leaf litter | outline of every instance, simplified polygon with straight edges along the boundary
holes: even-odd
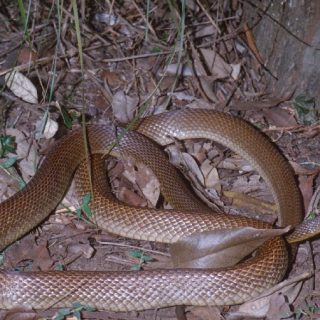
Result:
[[[301,96],[292,104],[289,96],[273,97],[264,91],[265,79],[254,58],[258,52],[249,29],[245,29],[247,43],[241,36],[241,2],[235,1],[228,7],[219,6],[218,2],[210,7],[199,1],[187,1],[187,11],[193,18],[187,25],[185,57],[182,64],[170,57],[176,46],[179,14],[164,3],[153,3],[147,19],[144,4],[130,1],[119,3],[83,3],[81,7],[82,31],[86,75],[81,77],[75,33],[66,4],[60,13],[62,25],[50,14],[51,3],[45,1],[29,16],[34,28],[28,31],[32,36],[32,42],[24,42],[22,28],[15,18],[19,15],[17,5],[8,2],[3,14],[11,22],[0,25],[3,39],[0,43],[0,65],[1,85],[7,84],[0,98],[4,106],[5,116],[0,117],[1,131],[16,137],[16,148],[2,159],[0,171],[1,201],[10,196],[22,187],[20,180],[27,182],[36,171],[52,142],[67,132],[64,121],[68,116],[69,126],[78,126],[81,118],[71,116],[76,113],[80,115],[85,105],[86,120],[93,123],[128,122],[142,109],[146,115],[177,108],[213,108],[213,101],[217,110],[237,112],[269,134],[283,152],[295,165],[296,172],[302,177],[309,176],[301,183],[306,207],[312,200],[312,184],[317,182],[317,169],[319,140],[313,139],[319,132],[317,125],[303,126],[304,120],[313,123],[316,116],[310,98]],[[98,230],[84,219],[79,219],[73,212],[81,206],[81,200],[76,200],[71,188],[61,207],[42,225],[6,251],[3,266],[9,269],[19,268],[23,270],[71,269],[76,270],[128,270],[137,263],[136,259],[144,260],[140,267],[150,269],[158,267],[159,263],[169,265],[167,245],[124,239]],[[237,157],[225,149],[207,142],[187,142],[176,146],[171,156],[178,167],[187,165],[185,171],[206,201],[213,201],[218,209],[230,213],[241,213],[256,217],[260,211],[274,213],[268,204],[271,200],[270,194],[260,176]],[[161,205],[157,180],[146,167],[109,160],[109,177],[115,193],[121,200],[136,206]],[[318,301],[316,294],[311,292],[310,287],[299,289],[300,278],[293,278],[291,293],[278,294],[260,303],[263,307],[240,305],[242,317],[263,316],[273,320],[278,315],[293,309],[298,311],[304,300],[310,306]],[[175,308],[123,314],[80,309],[79,313],[67,309],[65,316],[88,319],[176,319]],[[190,308],[186,315],[188,319],[218,319],[230,317],[237,307],[228,309],[214,308]],[[312,259],[318,264],[320,255],[301,260],[302,253],[299,249],[297,262],[291,269],[296,275],[308,269]],[[28,311],[24,315],[26,319],[59,316],[59,311],[47,310],[36,314]],[[54,131],[41,130],[44,136],[35,135],[38,122],[42,130],[47,111]],[[248,203],[248,196],[259,197],[254,205],[240,209],[238,205]],[[62,42],[56,36],[56,30],[44,20],[48,18],[60,30]],[[6,319],[23,319],[23,313],[7,314]],[[137,249],[143,254],[138,258],[130,257],[128,251]],[[9,52],[16,52],[18,58],[13,60]],[[302,118],[306,105],[310,111]],[[312,256],[312,249],[307,249],[307,257]],[[314,250],[318,250],[318,242],[314,241]],[[155,92],[147,102],[150,92]],[[294,302],[296,295],[300,305]],[[254,55],[248,48],[254,48]],[[257,315],[257,309],[264,309]],[[57,105],[63,106],[65,113]],[[181,76],[176,82],[177,73]],[[212,17],[220,17],[217,21]]]

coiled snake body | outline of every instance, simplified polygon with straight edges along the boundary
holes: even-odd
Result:
[[[71,306],[75,301],[103,310],[122,311],[139,310],[176,305],[227,305],[241,303],[257,295],[281,280],[287,270],[288,256],[284,240],[279,237],[268,241],[259,249],[255,257],[234,267],[221,270],[182,269],[135,272],[12,272],[4,271],[0,272],[0,308],[7,309],[24,306],[29,308],[42,309],[52,307]],[[175,210],[161,210],[145,209],[123,206],[115,201],[109,201],[109,192],[103,191],[107,184],[101,178],[101,160],[92,160],[97,169],[93,175],[94,189],[95,193],[93,206],[94,220],[99,227],[117,234],[138,239],[173,243],[183,236],[202,231],[243,226],[253,226],[257,228],[269,228],[268,224],[247,218],[208,213],[208,209],[190,193],[175,171],[168,163],[161,151],[150,142],[150,147],[140,135],[134,132],[129,132],[121,138],[111,152],[131,155],[138,160],[148,159],[147,163],[158,177],[163,186],[165,198],[174,205]],[[282,226],[299,224],[302,218],[302,206],[299,193],[290,166],[269,140],[252,126],[241,119],[217,112],[206,110],[186,110],[171,112],[143,119],[136,130],[163,146],[177,139],[205,138],[214,140],[230,148],[249,161],[265,180],[273,195],[279,212],[278,224]],[[25,189],[6,201],[0,204],[0,250],[4,249],[43,221],[54,210],[66,191],[76,169],[85,157],[84,144],[81,130],[75,130],[61,140],[48,155],[37,173]],[[115,139],[114,130],[101,126],[90,126],[86,129],[91,153],[106,153]],[[189,209],[200,213],[183,213]],[[84,183],[83,190],[88,190],[88,186]]]

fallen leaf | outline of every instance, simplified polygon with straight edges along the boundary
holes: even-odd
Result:
[[[193,315],[202,320],[221,320],[223,319],[221,315],[221,313],[218,307],[213,306],[197,307],[189,307],[188,309]]]
[[[25,240],[19,244],[14,244],[16,245],[15,250],[9,251],[6,255],[6,257],[10,263],[12,267],[16,267],[20,263],[24,261],[28,261],[28,260],[32,261],[32,270],[48,270],[54,264],[51,258],[47,247],[47,243],[41,244],[36,244],[34,237],[31,238]],[[29,249],[32,248],[32,250]]]
[[[300,175],[318,175],[320,171],[320,168],[310,169],[304,167],[296,162],[292,161],[289,161],[290,165],[293,167],[294,171],[297,176]]]
[[[271,98],[267,97],[259,99],[259,101],[248,101],[232,100],[229,105],[228,105],[231,110],[254,110],[256,111],[262,109],[268,108],[272,108],[279,105],[281,103],[288,100],[292,95],[292,93],[288,93],[290,94],[285,95],[282,97]]]
[[[109,85],[113,88],[118,88],[122,83],[123,85],[124,81],[122,81],[118,72],[114,72],[106,69],[103,69],[100,74],[101,74],[101,77],[106,80]]]
[[[16,96],[29,103],[36,104],[38,103],[38,96],[36,87],[33,84],[28,78],[21,73],[17,71],[13,71],[11,72],[6,74],[5,77],[6,84],[7,86]]]
[[[131,121],[133,119],[136,108],[138,106],[139,100],[138,98],[134,98],[127,95],[122,91],[118,91],[113,97],[112,102],[112,106],[113,114],[118,121],[122,123],[127,123]]]
[[[182,160],[186,168],[187,167],[195,178],[203,185],[204,185],[205,181],[204,182],[204,177],[197,163],[193,157],[188,153],[184,152],[181,153]]]
[[[74,254],[76,254],[81,253],[84,257],[88,259],[92,257],[94,253],[94,250],[92,246],[88,244],[75,243],[68,245],[68,252]]]
[[[314,183],[317,176],[315,175],[311,175],[307,176],[299,176],[299,187],[303,197],[304,207],[305,208],[307,209],[309,206],[310,201],[312,198],[314,191]]]
[[[227,63],[225,61],[215,50],[207,49],[200,49],[200,52],[206,64],[210,76],[216,79],[221,79],[229,77],[232,72],[232,67]]]
[[[151,204],[154,208],[158,201],[160,194],[160,184],[158,180],[153,173],[148,167],[141,163],[134,164],[130,161],[126,161],[124,166],[126,170],[122,173],[128,180],[134,184],[136,184],[145,197]]]
[[[221,192],[221,186],[219,174],[217,168],[213,167],[212,163],[209,159],[205,159],[207,160],[204,160],[200,167],[204,177],[204,184],[206,188],[214,188],[219,192]]]
[[[45,115],[42,119],[37,121],[36,124],[36,138],[39,139],[43,137],[47,139],[49,139],[53,137],[56,133],[59,127],[57,122],[49,117]]]
[[[278,108],[267,109],[263,110],[263,114],[264,114],[268,122],[269,123],[276,126],[277,127],[282,127],[295,126],[297,125],[297,121],[295,119],[294,115],[287,110],[276,107]]]
[[[35,62],[38,58],[38,53],[32,50],[28,47],[23,47],[19,52],[17,59],[18,63],[21,64],[25,64]]]
[[[174,265],[183,268],[219,268],[233,266],[251,253],[259,247],[266,241],[276,236],[279,236],[289,231],[289,227],[282,229],[258,229],[250,227],[242,227],[231,229],[222,229],[197,233],[191,235],[183,238],[170,246],[170,251]]]
[[[147,203],[143,198],[133,191],[125,187],[120,187],[118,193],[118,197],[120,201],[124,201],[123,202],[132,206],[141,207],[145,207]]]
[[[216,30],[217,31],[215,27],[214,28],[211,24],[207,26],[201,26],[201,28],[195,32],[195,38],[200,38],[208,36],[216,35],[217,34]]]
[[[276,213],[277,211],[277,206],[273,203],[269,203],[271,202],[261,200],[242,193],[231,191],[225,191],[224,190],[223,195],[229,198],[230,198],[231,202],[232,205],[238,207],[250,209],[256,211],[261,211],[269,213]]]
[[[313,275],[310,273],[303,273],[297,277],[290,279],[286,280],[267,290],[263,294],[256,298],[250,301],[246,302],[240,306],[238,311],[230,313],[230,319],[235,319],[252,317],[261,318],[268,316],[268,319],[273,319],[275,320],[284,318],[286,312],[291,313],[289,307],[293,302],[296,298],[301,288],[303,281],[311,277]]]
[[[119,24],[120,19],[119,18],[119,17],[113,14],[111,14],[107,12],[99,12],[94,15],[94,20],[100,23],[107,24],[105,25],[111,26],[115,26],[113,25]]]
[[[40,320],[39,316],[34,312],[31,310],[31,306],[30,308],[16,309],[8,311],[4,314],[0,314],[1,319],[6,320]]]
[[[158,75],[174,75],[178,74],[186,77],[195,75],[199,77],[203,77],[208,80],[209,79],[212,81],[218,79],[222,79],[226,78],[230,76],[233,70],[231,66],[225,62],[223,58],[213,50],[209,49],[200,49],[200,53],[206,65],[205,69],[202,63],[199,58],[194,60],[194,68],[189,63],[183,64],[169,64],[166,68],[164,72]]]
[[[237,80],[239,76],[241,69],[241,64],[239,63],[237,64],[230,64],[230,65],[232,69],[231,77],[235,80]]]
[[[159,77],[160,76],[164,76],[168,77],[169,76],[173,76],[177,75],[186,77],[190,76],[194,76],[194,72],[192,66],[189,64],[169,64],[165,69],[163,72],[158,72]]]
[[[16,144],[16,148],[15,152],[19,161],[19,166],[23,180],[25,181],[29,181],[30,177],[34,176],[36,171],[39,158],[36,146],[35,144],[29,142],[25,135],[19,130],[12,128],[7,128],[7,134],[15,137]]]

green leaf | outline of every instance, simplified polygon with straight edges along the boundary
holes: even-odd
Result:
[[[139,250],[131,250],[128,252],[129,256],[136,258],[141,259],[141,258],[143,254],[143,252]]]
[[[15,156],[10,158],[9,158],[4,161],[0,166],[5,169],[7,169],[11,167],[16,163],[17,159],[17,157]]]
[[[70,109],[69,114],[72,119],[72,120],[76,120],[76,119],[80,118],[81,114],[81,113],[75,110],[71,110]]]
[[[81,212],[82,214],[81,208],[77,208],[75,212],[77,217],[80,218],[81,218]]]
[[[79,310],[77,310],[73,312],[73,316],[74,316],[78,319],[80,320],[81,318],[81,314]]]
[[[64,319],[66,315],[70,315],[71,313],[71,309],[69,308],[62,308],[60,309],[59,310],[57,316],[56,316],[52,319],[57,320],[62,320]]]
[[[78,303],[80,302],[76,302],[72,304],[74,309],[79,310],[94,311],[97,309],[89,305]]]
[[[82,205],[88,205],[90,203],[91,199],[91,195],[90,193],[86,193],[83,198],[82,201]]]
[[[88,218],[92,217],[92,212],[90,206],[89,208],[89,204],[91,200],[91,195],[90,193],[86,193],[83,198],[82,200],[82,204],[81,208],[85,214],[86,214]]]
[[[153,47],[155,48],[152,48],[151,52],[154,53],[161,53],[162,51],[162,49],[158,47]]]
[[[143,259],[144,262],[147,262],[153,260],[153,258],[152,257],[147,255],[143,255],[142,259]]]
[[[314,97],[310,97],[304,94],[303,94],[296,96],[293,102],[293,106],[294,106],[297,112],[299,122],[303,124],[309,125],[317,122],[319,118],[317,111],[315,109],[315,99]]]
[[[15,137],[14,137],[10,135],[3,135],[1,136],[0,137],[0,157],[4,157],[7,153],[15,151]]]
[[[91,218],[92,217],[92,213],[91,208],[87,205],[83,205],[82,208],[83,212],[87,215],[88,218]]]
[[[140,263],[144,263],[152,260],[153,258],[150,256],[143,254],[145,253],[139,250],[132,250],[128,252],[129,256],[139,259],[142,262]]]
[[[27,14],[22,0],[18,0],[18,6],[21,18],[22,23],[25,30],[26,30],[28,22]]]
[[[89,208],[89,204],[91,200],[91,195],[90,193],[86,193],[83,197],[81,207],[76,209],[75,213],[76,215],[79,219],[84,219],[82,220],[86,221],[88,220],[84,218],[82,214],[85,213],[86,217],[90,219],[92,216],[92,212],[90,206]]]
[[[3,263],[4,261],[4,253],[0,253],[0,267]]]
[[[19,188],[22,189],[26,187],[26,183],[21,177],[18,181]]]
[[[313,211],[312,211],[307,215],[306,220],[311,220],[316,218],[317,217],[317,213]]]
[[[61,263],[57,264],[54,268],[54,270],[59,271],[64,271],[65,270],[65,266],[62,264]]]
[[[84,310],[92,312],[98,310],[94,307],[89,305],[83,305]]]
[[[61,114],[63,119],[64,125],[65,123],[66,127],[70,129],[71,128],[73,123],[73,119],[71,115],[64,109],[66,108],[61,107]]]
[[[82,309],[83,307],[83,305],[82,304],[78,302],[74,302],[72,305],[74,309]]]

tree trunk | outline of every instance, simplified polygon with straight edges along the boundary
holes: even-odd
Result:
[[[249,26],[253,31],[256,40],[256,44],[263,61],[263,63],[270,73],[267,72],[267,89],[275,95],[283,95],[294,91],[294,96],[304,94],[315,98],[317,107],[320,110],[320,5],[320,1],[308,0],[295,0],[271,1],[262,0],[260,1],[250,0],[244,2],[244,12]]]

